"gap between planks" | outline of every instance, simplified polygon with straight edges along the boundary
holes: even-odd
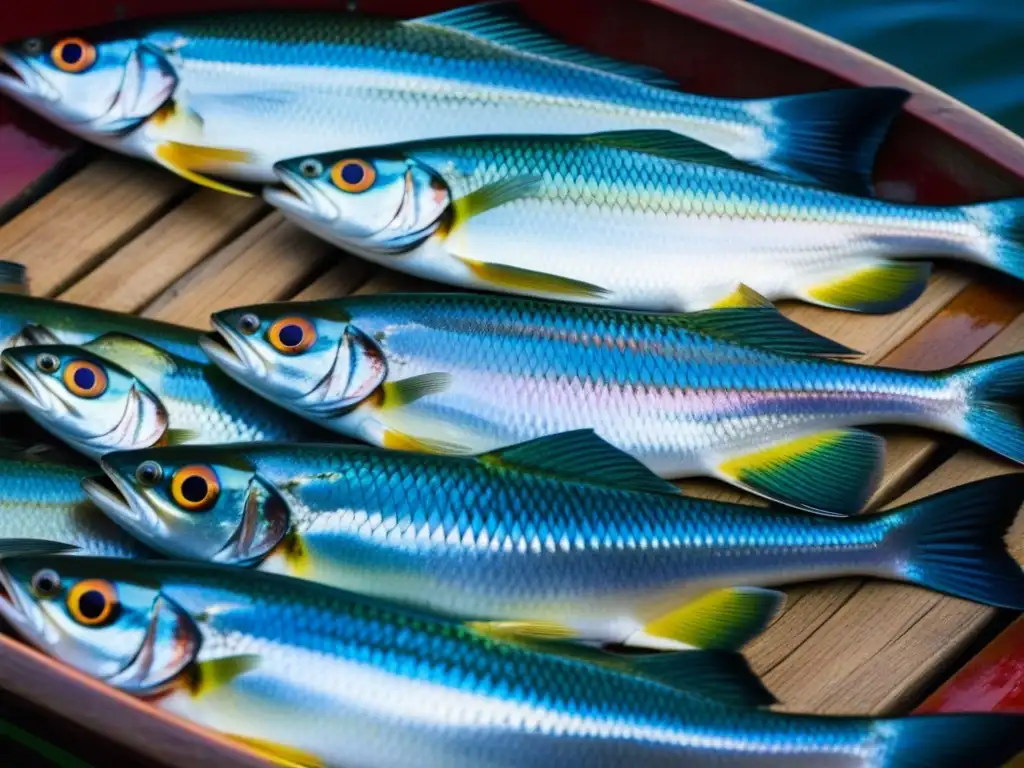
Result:
[[[258,204],[187,187],[174,177],[140,163],[106,156],[85,168],[0,229],[0,246],[9,259],[27,264],[34,295],[60,293],[61,298],[206,328],[210,312],[227,306],[297,298],[305,300],[384,291],[432,289],[436,286],[371,266],[308,235]],[[934,669],[980,629],[992,614],[985,609],[901,585],[849,581],[791,590],[794,597],[786,613],[748,651],[753,662],[788,708],[801,710],[879,712],[903,705]],[[864,352],[864,362],[914,366],[960,362],[942,358],[946,340],[956,337],[969,354],[1020,308],[995,295],[999,320],[979,329],[969,312],[956,313],[956,301],[980,290],[960,274],[939,270],[922,298],[911,307],[891,316],[859,316],[799,305],[785,306],[784,313],[814,330]],[[934,452],[937,442],[903,435],[891,442],[884,490],[893,491]],[[969,459],[959,456],[909,492],[915,495],[937,483],[956,484],[956,468]],[[1024,345],[1019,321],[984,350],[987,357],[1000,348],[1019,349]],[[684,484],[701,495],[751,499],[721,487],[698,482]],[[878,666],[893,648],[901,648],[897,666]],[[975,457],[972,471],[995,471],[985,460]],[[922,347],[928,352],[921,360],[914,357]],[[919,337],[931,343],[914,345]]]

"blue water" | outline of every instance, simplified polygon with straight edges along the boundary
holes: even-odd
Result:
[[[855,46],[900,68],[986,114],[1017,133],[1024,136],[1024,0],[754,0],[762,6]]]

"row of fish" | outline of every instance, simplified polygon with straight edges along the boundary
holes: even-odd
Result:
[[[875,152],[909,94],[898,89],[864,88],[760,100],[735,100],[685,94],[659,72],[601,57],[555,39],[523,17],[515,3],[489,3],[413,20],[382,19],[354,14],[248,14],[124,25],[46,41],[33,39],[1,49],[0,90],[87,140],[164,165],[189,179],[228,191],[239,191],[203,174],[267,184],[263,197],[292,221],[350,252],[397,270],[461,287],[652,311],[691,311],[733,304],[747,286],[770,300],[797,299],[823,306],[865,312],[890,312],[912,303],[926,287],[933,257],[960,259],[1024,278],[1024,200],[942,207],[899,204],[868,197]]]

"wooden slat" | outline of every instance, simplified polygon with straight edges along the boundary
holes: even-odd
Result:
[[[0,228],[0,252],[5,259],[25,264],[29,269],[32,292],[36,295],[51,295],[90,269],[161,216],[187,191],[186,182],[161,170],[120,158],[104,157],[81,170],[46,196]]]
[[[203,189],[194,194],[61,294],[60,299],[90,305],[102,304],[106,308],[124,312],[135,312],[155,299],[166,285],[178,279],[214,252],[241,234],[270,210],[257,199],[248,199]]]

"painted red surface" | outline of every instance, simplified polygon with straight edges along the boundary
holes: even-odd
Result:
[[[0,99],[0,216],[8,205],[14,204],[31,191],[33,187],[59,168],[79,146],[79,142],[66,134],[51,127],[15,105]]]
[[[951,678],[918,708],[918,713],[988,711],[998,711],[1024,713],[1024,617],[1017,620]]]

